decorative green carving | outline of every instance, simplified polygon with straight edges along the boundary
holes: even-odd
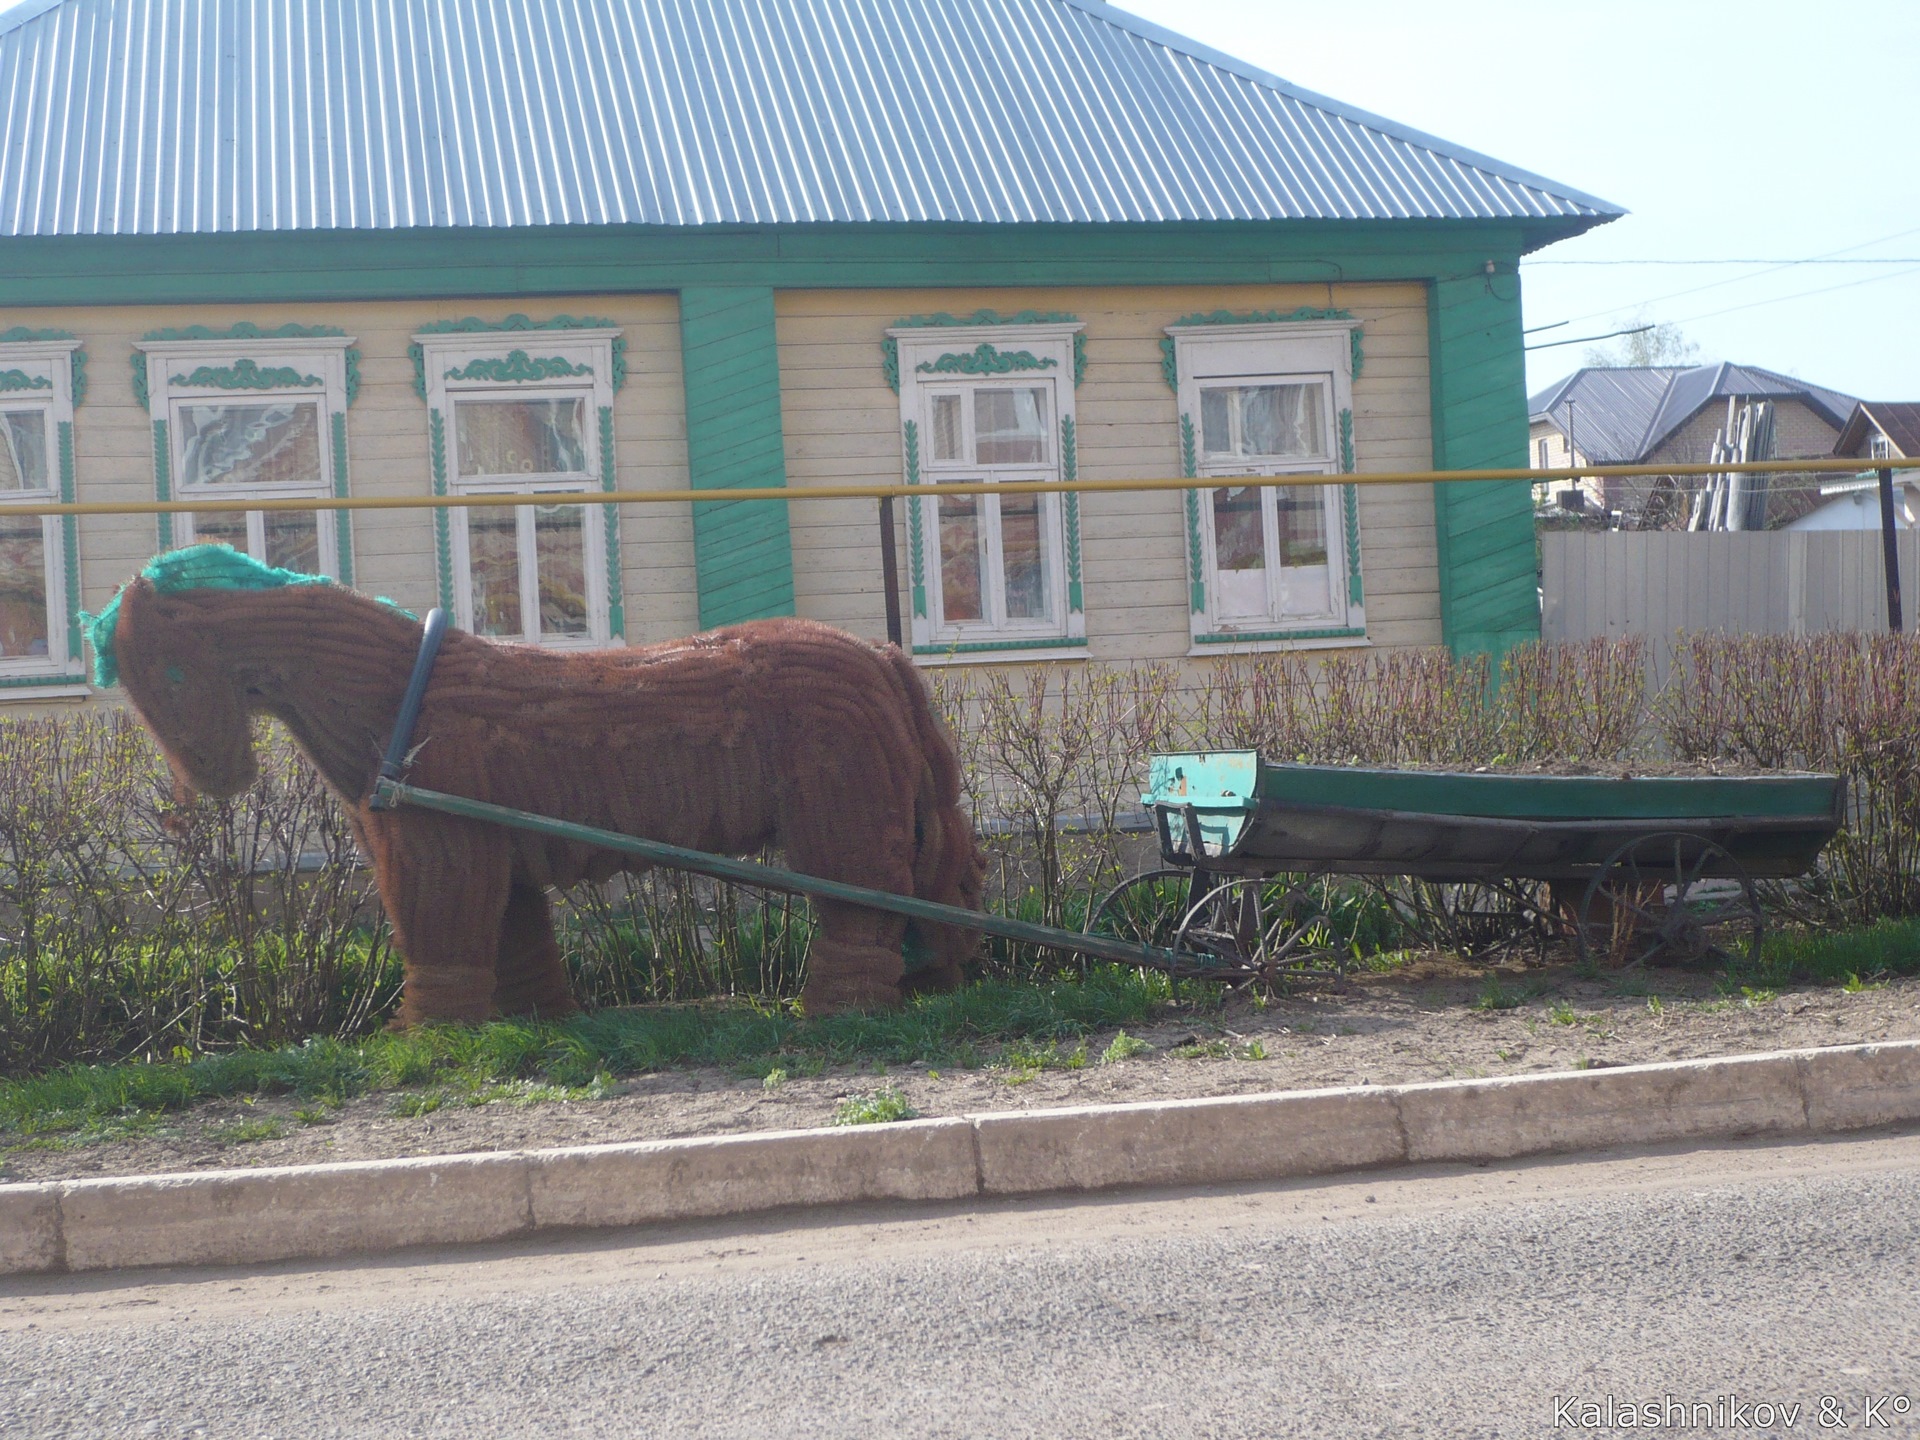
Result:
[[[1343,507],[1349,583],[1349,603],[1356,606],[1364,602],[1360,555],[1357,486],[1349,484],[1343,487]]]
[[[1341,452],[1342,473],[1354,473],[1356,467],[1353,436],[1353,415],[1351,409],[1343,408],[1339,416],[1339,424]]]
[[[70,363],[71,404],[77,408],[85,399],[88,388],[88,378],[86,372],[87,356],[84,348],[77,348],[71,352]]]
[[[143,410],[150,410],[150,400],[146,357],[143,352],[135,351],[130,358],[132,374],[132,391],[136,400]]]
[[[912,647],[914,655],[943,656],[962,654],[1045,651],[1070,648],[1086,648],[1089,642],[1085,637],[1066,637],[1062,636],[998,641],[916,645]]]
[[[350,408],[357,398],[360,382],[360,368],[361,354],[357,348],[349,347],[344,353],[345,375],[345,400]]]
[[[78,570],[77,518],[69,514],[61,517],[64,588],[68,621],[68,660],[77,665],[82,659],[82,637],[79,617],[80,601]],[[73,427],[70,421],[62,420],[56,425],[59,463],[59,487],[62,504],[73,504],[76,496]]]
[[[1323,320],[1353,320],[1352,312],[1343,309],[1300,307],[1290,312],[1264,311],[1234,312],[1226,310],[1189,314],[1173,323],[1179,327],[1228,325],[1281,324]],[[1174,336],[1163,336],[1160,342],[1163,378],[1170,389],[1178,391],[1178,371]],[[1364,361],[1360,327],[1357,323],[1350,331],[1350,377],[1358,379]]]
[[[1028,351],[1002,352],[987,342],[981,342],[972,352],[943,354],[933,361],[921,362],[916,368],[916,373],[979,375],[994,375],[1058,367],[1058,361],[1051,357],[1039,358]]]
[[[1366,630],[1359,627],[1334,627],[1314,629],[1252,632],[1216,632],[1194,636],[1194,643],[1200,645],[1225,645],[1243,643],[1349,638],[1365,638]]]
[[[53,382],[49,377],[31,375],[20,369],[0,371],[0,394],[4,392],[54,388]]]
[[[56,329],[32,329],[22,326],[16,326],[0,333],[0,344],[19,343],[33,343],[55,341],[71,341],[77,338],[72,332]]]
[[[1188,535],[1190,582],[1190,608],[1193,613],[1203,613],[1206,607],[1206,594],[1199,491],[1189,488],[1184,493]],[[1182,473],[1184,478],[1197,478],[1197,444],[1194,424],[1190,415],[1181,414]]]
[[[219,367],[203,365],[188,374],[177,374],[170,377],[171,384],[189,387],[209,387],[230,390],[267,390],[279,388],[299,388],[320,386],[324,383],[319,376],[301,375],[295,367],[275,367],[263,368],[250,358],[241,358],[231,366]]]
[[[264,328],[249,322],[241,322],[222,330],[216,330],[200,325],[177,328],[163,328],[150,331],[140,337],[143,342],[220,339],[274,339],[342,337],[346,332],[336,327],[320,325],[310,327],[291,322],[274,328]]]
[[[526,350],[516,348],[503,357],[478,357],[463,368],[447,370],[445,379],[465,381],[489,381],[497,383],[522,383],[593,374],[592,366],[576,365],[559,356],[540,358],[531,357]]]
[[[156,499],[163,502],[171,500],[170,446],[167,420],[153,420]],[[163,512],[156,517],[158,549],[163,552],[173,548],[173,515]]]
[[[452,556],[449,512],[444,507],[435,509],[434,515],[440,606],[451,617],[457,613],[454,602]],[[435,497],[444,497],[448,492],[445,424],[441,411],[433,408],[430,412],[430,445],[432,486]]]
[[[943,312],[903,317],[895,322],[893,328],[959,328],[963,327],[1059,324],[1079,324],[1079,316],[1064,312],[1043,312],[1027,310],[1011,315],[1003,315],[989,308],[983,308],[963,317]],[[889,336],[882,341],[882,370],[890,389],[899,394],[899,366],[897,337]],[[1083,382],[1086,365],[1083,332],[1076,332],[1073,338],[1073,378],[1076,388]]]
[[[446,334],[550,331],[576,329],[620,329],[617,322],[607,318],[558,315],[543,321],[536,321],[521,313],[515,313],[498,322],[471,317],[455,320],[430,322],[418,328],[418,334]],[[623,388],[627,374],[625,357],[627,343],[623,334],[616,334],[611,342],[612,362],[610,380],[616,393]],[[423,401],[428,397],[423,346],[416,342],[409,346],[409,355],[414,367],[416,392]]]
[[[609,602],[609,630],[612,637],[624,639],[624,598],[618,506],[609,504],[602,507]],[[602,405],[598,411],[601,483],[604,492],[611,493],[618,489],[614,441],[614,420],[612,407]]]
[[[909,552],[912,608],[915,618],[924,619],[928,616],[923,537],[923,500],[916,496],[908,501]],[[918,429],[916,422],[909,420],[903,424],[906,467],[906,484],[917,487],[921,482]]]
[[[349,495],[346,415],[342,412],[335,412],[330,416],[332,439],[332,488],[335,498],[346,499]],[[350,512],[343,509],[334,512],[336,538],[338,581],[351,587],[354,583],[351,539]]]
[[[1067,567],[1069,612],[1076,614],[1084,613],[1078,495],[1070,493],[1064,496],[1063,521]],[[1061,461],[1063,478],[1070,482],[1077,480],[1077,441],[1075,420],[1064,416],[1061,422]]]

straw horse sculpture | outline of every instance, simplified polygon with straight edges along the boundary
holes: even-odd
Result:
[[[763,620],[653,646],[567,655],[450,632],[435,664],[416,732],[410,784],[710,852],[739,854],[779,845],[796,871],[972,908],[978,905],[982,866],[960,801],[957,763],[915,668],[902,654],[807,620]],[[421,640],[422,624],[404,611],[327,581],[270,569],[225,547],[202,546],[157,557],[90,626],[100,684],[121,682],[185,787],[219,798],[243,792],[256,778],[251,717],[276,717],[352,813],[406,966],[398,1025],[574,1011],[545,892],[646,865],[626,855],[418,809],[372,810],[367,802]],[[802,1004],[813,1014],[897,1004],[905,989],[951,986],[978,938],[964,929],[913,922],[856,906],[821,901]],[[903,942],[924,962],[908,980]]]

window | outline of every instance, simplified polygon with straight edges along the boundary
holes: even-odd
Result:
[[[157,491],[161,499],[238,501],[319,499],[347,495],[346,424],[352,354],[350,337],[283,333],[273,336],[236,335],[192,340],[157,339],[140,342],[155,437]],[[200,511],[159,517],[162,547],[222,542],[273,566],[352,582],[351,528],[345,511],[278,510]]]
[[[415,338],[431,415],[435,492],[475,496],[538,492],[556,497],[549,504],[480,506],[436,513],[450,567],[441,577],[442,600],[461,627],[480,635],[565,647],[607,644],[615,634],[617,609],[609,590],[611,524],[605,506],[582,504],[561,497],[600,492],[609,478],[616,329],[567,329],[531,335],[484,332],[424,333]]]
[[[1365,636],[1358,542],[1358,505],[1354,487],[1334,484],[1277,487],[1230,483],[1258,476],[1337,474],[1352,470],[1352,322],[1309,322],[1171,326],[1181,415],[1183,463],[1186,475],[1229,482],[1186,496],[1192,630],[1196,646],[1242,642],[1333,642]]]
[[[910,503],[908,529],[914,651],[929,657],[1053,649],[1085,643],[1079,574],[1078,513],[1076,499],[1052,494],[938,494],[939,487],[967,483],[1003,484],[1076,478],[1073,407],[1075,322],[1045,325],[905,328],[890,332],[898,346],[905,467],[909,484],[927,486],[929,494]]]
[[[1885,434],[1876,432],[1871,437],[1869,443],[1869,458],[1879,460],[1895,458],[1892,443]]]
[[[1535,469],[1549,469],[1549,443],[1547,439],[1543,438],[1537,442],[1537,456]]]
[[[74,519],[31,513],[33,503],[57,503],[73,499],[72,434],[78,347],[71,339],[48,339],[0,342],[0,688],[37,690],[76,683],[83,677],[76,617],[78,577],[73,573]]]

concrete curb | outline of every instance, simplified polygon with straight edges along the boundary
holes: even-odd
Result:
[[[0,1186],[0,1274],[73,1272],[138,1266],[253,1263],[305,1259],[819,1205],[880,1201],[935,1201],[1119,1188],[1267,1181],[1405,1163],[1485,1160],[1712,1137],[1819,1134],[1920,1119],[1920,1040],[1505,1078],[981,1115],[876,1126],[281,1168]]]

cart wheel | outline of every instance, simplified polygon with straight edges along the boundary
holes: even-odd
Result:
[[[1475,882],[1419,882],[1414,890],[1413,910],[1430,937],[1462,957],[1481,959],[1498,956],[1533,965],[1545,964],[1549,947],[1566,929],[1557,918],[1546,882],[1522,879]]]
[[[1754,963],[1759,957],[1765,919],[1752,881],[1738,861],[1721,846],[1696,835],[1675,832],[1646,835],[1619,847],[1588,885],[1579,912],[1579,932],[1590,953],[1615,966],[1660,963],[1677,965]]]
[[[1248,982],[1261,981],[1271,985],[1287,979],[1314,978],[1338,979],[1345,971],[1347,954],[1332,941],[1325,914],[1308,883],[1295,885],[1254,878],[1226,880],[1202,897],[1183,917],[1173,940],[1176,952],[1196,957],[1201,973],[1240,973]]]
[[[1106,894],[1091,911],[1084,932],[1110,936],[1138,944],[1171,950],[1188,902],[1192,871],[1163,867],[1125,880]]]

